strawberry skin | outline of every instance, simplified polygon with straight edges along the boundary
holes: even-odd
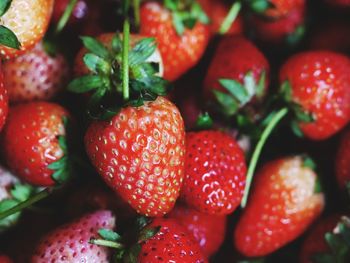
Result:
[[[90,238],[98,236],[98,230],[104,228],[112,230],[115,226],[115,219],[111,212],[109,211],[100,210],[90,214],[86,215],[75,221],[60,227],[43,237],[39,243],[35,251],[31,261],[32,263],[63,262],[75,262],[108,263],[109,261],[110,254],[107,248],[100,246],[89,244]]]
[[[142,244],[141,251],[138,258],[138,263],[157,263],[170,262],[193,263],[208,263],[207,259],[202,254],[199,245],[187,231],[184,227],[179,224],[173,219],[156,218],[147,228],[160,227],[160,231],[154,236],[146,241]]]
[[[201,248],[203,254],[208,258],[214,254],[219,249],[223,242],[225,237],[227,220],[226,216],[221,216],[209,215],[187,207],[183,205],[176,205],[173,210],[169,213],[168,217],[174,219],[186,228],[187,228],[188,232],[192,234],[198,243]]]
[[[0,255],[0,263],[12,263],[13,262],[8,256],[4,255]]]
[[[222,132],[216,131],[201,131],[199,132],[191,132],[186,135],[186,150],[185,177],[181,192],[181,196],[186,204],[202,212],[210,214],[221,215],[229,214],[235,210],[241,201],[245,185],[246,167],[244,153],[235,140],[230,136]]]
[[[303,26],[305,14],[305,7],[301,6],[300,8],[297,8],[291,11],[284,17],[280,18],[277,20],[268,20],[256,15],[256,16],[252,17],[252,26],[257,37],[261,40],[267,43],[278,44],[285,42],[289,36],[296,32],[296,31],[299,26]]]
[[[171,12],[158,3],[153,1],[144,3],[141,7],[140,14],[141,25],[140,30],[141,35],[150,36],[155,37],[164,63],[164,78],[170,81],[174,81],[195,65],[196,65],[204,52],[208,43],[210,35],[209,27],[199,22],[197,22],[193,29],[185,29],[184,33],[180,36],[177,33],[174,27]]]
[[[8,113],[8,92],[4,84],[4,78],[2,65],[0,62],[0,131],[1,131],[5,123],[6,118]]]
[[[66,131],[63,122],[63,118],[69,116],[66,110],[57,104],[44,102],[32,102],[30,103],[17,105],[10,109],[8,120],[4,128],[3,135],[3,149],[5,160],[12,171],[18,176],[29,183],[42,186],[49,186],[55,183],[51,176],[54,173],[47,166],[63,157],[64,152],[59,145],[58,136],[64,136]]]
[[[21,44],[20,50],[9,48],[4,46],[0,46],[0,53],[4,59],[9,59],[15,57],[34,47],[44,36],[50,20],[54,4],[54,0],[13,0],[9,9],[1,18],[0,25],[7,27],[14,32]]]
[[[315,173],[309,168],[304,166],[302,157],[290,157],[273,161],[268,163],[257,173],[253,188],[247,205],[236,227],[234,234],[235,247],[245,256],[254,257],[264,256],[275,251],[296,238],[319,216],[323,209],[324,205],[324,198],[322,193],[314,193],[315,189],[317,177]]]
[[[346,125],[350,119],[350,59],[343,55],[327,51],[310,51],[297,54],[291,57],[282,67],[280,73],[280,79],[281,83],[288,80],[291,86],[291,98],[293,102],[301,106],[302,110],[313,117],[314,121],[309,123],[300,121],[299,126],[306,137],[316,140],[321,140],[332,136]]]
[[[305,4],[305,0],[268,0],[270,3],[272,7],[268,8],[263,14],[265,16],[276,19],[276,18],[280,18],[287,15],[293,10],[297,8],[299,8]]]
[[[312,256],[316,254],[321,253],[331,252],[329,246],[326,242],[325,238],[325,234],[332,231],[337,225],[341,218],[341,215],[337,214],[334,214],[318,222],[312,229],[303,243],[301,250],[300,259],[300,263],[312,263]]]
[[[347,131],[342,137],[339,146],[336,157],[336,177],[338,184],[342,190],[345,190],[348,183],[350,183],[350,131]]]
[[[40,42],[31,50],[21,56],[5,62],[3,67],[4,71],[5,85],[7,87],[11,87],[9,90],[9,98],[11,102],[22,102],[36,100],[48,100],[55,96],[64,86],[67,80],[69,69],[68,63],[64,57],[60,54],[56,54],[52,57],[46,53],[42,43]]]
[[[87,152],[94,166],[109,186],[114,190],[138,212],[147,216],[161,216],[171,210],[179,194],[184,175],[185,141],[184,123],[178,110],[169,100],[159,96],[154,102],[147,102],[141,107],[125,107],[109,121],[97,121],[92,123],[85,136],[85,144]]]
[[[254,44],[245,38],[240,36],[227,36],[222,39],[214,55],[214,57],[211,63],[204,81],[204,93],[207,98],[213,98],[213,90],[217,90],[225,93],[225,89],[219,84],[219,79],[230,79],[235,80],[242,84],[246,75],[251,72],[256,83],[258,83],[264,71],[267,77],[265,83],[264,89],[266,90],[268,85],[269,67],[269,63],[265,57],[254,45]]]

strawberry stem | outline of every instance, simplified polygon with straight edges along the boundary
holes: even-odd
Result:
[[[241,2],[238,1],[233,4],[224,20],[221,25],[219,29],[218,33],[222,35],[226,34],[229,30],[237,17],[241,9]]]
[[[276,112],[264,130],[255,148],[251,159],[249,165],[246,180],[246,184],[243,197],[242,199],[241,206],[243,208],[246,206],[248,198],[249,191],[252,183],[254,173],[260,156],[263,148],[267,140],[278,123],[286,116],[288,112],[288,108],[283,108]]]
[[[96,245],[112,248],[119,249],[125,248],[124,247],[122,244],[112,241],[101,239],[97,239],[91,238],[89,242],[90,243]]]
[[[140,24],[140,0],[133,0],[133,5],[134,17],[134,21],[136,29],[138,29]]]
[[[128,55],[129,49],[129,44],[130,28],[130,24],[128,19],[127,18],[124,20],[123,31],[123,40],[122,61],[122,78],[123,82],[122,83],[123,97],[124,101],[128,101],[129,99],[129,53]]]
[[[23,202],[22,202],[15,206],[5,211],[0,213],[0,220],[1,220],[11,215],[21,211],[26,208],[27,208],[50,195],[50,194],[52,191],[51,189],[47,188],[45,188],[45,189],[32,196]]]
[[[67,6],[64,12],[59,21],[55,30],[55,34],[58,35],[63,29],[67,23],[72,13],[77,2],[77,0],[70,0],[70,1]]]

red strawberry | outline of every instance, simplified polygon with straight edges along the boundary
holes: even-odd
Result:
[[[301,250],[300,259],[300,263],[313,263],[312,257],[318,253],[323,253],[330,252],[330,249],[325,239],[325,234],[332,231],[337,225],[340,220],[341,216],[339,214],[335,214],[328,217],[322,220],[315,225],[310,232],[307,237],[304,241]]]
[[[242,98],[236,98],[236,92],[232,92],[232,103],[236,105],[229,105],[228,114],[233,114],[241,107],[252,100],[255,97],[261,98],[264,94],[268,86],[269,66],[268,62],[263,54],[248,40],[243,37],[230,36],[222,39],[214,55],[214,58],[209,67],[204,83],[204,93],[207,98],[213,98],[213,92],[217,93],[217,91],[227,97],[226,94],[230,93],[226,86],[234,85],[246,95]],[[220,80],[225,80],[224,82]]]
[[[209,16],[210,20],[210,29],[212,34],[217,34],[224,20],[228,14],[229,10],[230,7],[223,2],[225,1],[219,0],[198,0],[206,14]],[[225,33],[226,35],[241,34],[243,33],[243,20],[242,16],[239,15],[234,21],[231,26],[229,30]]]
[[[171,210],[178,196],[183,179],[184,171],[184,154],[185,148],[184,141],[185,137],[183,120],[178,110],[173,104],[163,97],[158,97],[154,102],[146,102],[142,107],[125,107],[109,121],[96,121],[91,124],[85,136],[85,143],[87,152],[94,166],[109,186],[113,189],[139,213],[149,216],[161,216]]]
[[[38,245],[32,258],[31,262],[34,263],[61,262],[92,262],[105,263],[110,262],[109,259],[110,254],[107,248],[95,245],[89,243],[90,238],[98,236],[98,230],[103,228],[112,230],[115,226],[115,219],[111,212],[101,210],[90,214],[86,215],[75,221],[58,228],[45,236]]]
[[[232,137],[222,132],[216,131],[203,131],[199,132],[191,132],[186,135],[186,150],[185,177],[181,192],[181,197],[188,205],[197,209],[205,213],[220,215],[229,214],[236,209],[241,201],[245,184],[246,167],[244,153]]]
[[[87,15],[89,10],[88,5],[88,1],[86,0],[78,0],[76,4],[75,5],[70,18],[69,17],[68,25],[73,25],[78,23],[87,18]],[[57,24],[62,16],[68,5],[70,1],[68,0],[55,0],[53,12],[52,17],[52,22],[56,24]]]
[[[287,93],[288,100],[297,105],[302,113],[309,115],[311,120],[300,120],[298,125],[306,137],[316,140],[325,139],[333,135],[345,126],[350,121],[350,59],[343,55],[327,51],[310,51],[308,52],[300,53],[293,56],[282,66],[280,73],[280,79],[281,83],[285,83],[285,81],[289,81],[290,86]]]
[[[43,186],[49,186],[55,183],[53,177],[58,181],[61,174],[57,174],[58,177],[55,177],[54,170],[47,167],[59,160],[64,161],[65,149],[61,144],[66,132],[64,121],[68,116],[67,111],[57,104],[44,102],[31,102],[33,103],[23,104],[11,108],[8,120],[4,129],[3,138],[3,146],[4,156],[8,165],[15,174],[24,180],[32,184]],[[63,162],[59,168],[65,168]],[[60,172],[65,172],[65,170],[57,170]]]
[[[226,226],[227,220],[226,216],[218,216],[205,214],[198,211],[194,209],[188,208],[182,205],[177,205],[169,214],[168,218],[172,218],[182,225],[187,228],[188,232],[192,233],[195,239],[199,244],[204,255],[208,258],[214,254],[219,248],[222,244],[224,240],[226,231]]]
[[[5,86],[9,87],[9,97],[11,102],[19,102],[35,100],[48,100],[55,96],[58,92],[64,88],[67,80],[69,68],[68,63],[64,57],[60,54],[57,54],[53,57],[47,54],[41,42],[36,47],[25,54],[4,63],[4,72]]]
[[[182,32],[177,32],[177,28],[173,25],[173,13],[157,2],[151,1],[143,4],[140,11],[141,21],[140,32],[142,35],[155,37],[164,63],[164,78],[170,81],[176,80],[198,62],[204,52],[209,40],[209,27],[201,22],[196,22],[192,29],[184,28]]]
[[[263,8],[263,10],[255,10],[257,11],[263,15],[269,18],[274,18],[272,19],[280,18],[287,15],[293,10],[299,8],[305,4],[305,0],[265,0],[267,8]],[[251,7],[254,9],[254,6]]]
[[[304,32],[304,25],[305,11],[303,5],[291,11],[284,17],[280,18],[277,20],[268,20],[255,15],[252,19],[252,26],[254,29],[254,31],[259,39],[267,43],[278,44],[285,42],[292,44],[300,40]]]
[[[20,50],[15,49],[3,46],[0,45],[0,54],[6,59],[12,58],[21,54],[32,48],[43,38],[50,20],[54,3],[54,0],[12,0],[10,7],[6,13],[1,18],[0,25],[8,28],[14,32],[21,44]]]
[[[338,150],[336,157],[336,176],[338,184],[342,190],[346,189],[348,183],[350,183],[350,131],[347,131],[343,136],[340,142]]]
[[[4,255],[0,255],[0,263],[12,263],[13,262],[8,256]]]
[[[157,218],[147,228],[161,227],[160,228],[159,232],[154,236],[143,243],[141,247],[141,251],[138,258],[138,263],[178,262],[185,263],[204,263],[208,262],[202,254],[198,244],[183,226],[179,225],[174,219],[169,219]]]
[[[317,184],[317,176],[311,168],[305,166],[304,161],[301,157],[290,157],[276,160],[268,163],[257,174],[251,194],[246,207],[235,229],[234,238],[236,248],[245,256],[254,257],[264,256],[275,251],[296,238],[319,216],[323,209],[324,203],[324,198],[322,193],[315,192]]]
[[[3,71],[1,63],[0,64],[0,131],[2,130],[3,126],[4,126],[8,111],[8,93],[6,88],[4,85],[4,80]]]

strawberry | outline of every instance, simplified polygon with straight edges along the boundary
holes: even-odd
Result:
[[[180,1],[172,0],[167,2],[171,6],[162,6],[160,3],[153,1],[142,4],[140,12],[140,32],[142,35],[155,37],[164,63],[164,77],[166,80],[173,81],[177,79],[195,65],[197,64],[205,50],[209,40],[209,27],[205,23],[209,21],[206,16],[201,10],[200,6],[194,1],[190,1],[190,6],[185,5],[185,10],[179,10],[181,5]],[[187,8],[193,11],[189,16],[187,13]],[[174,25],[173,21],[177,21]]]
[[[0,262],[3,263],[12,263],[13,261],[6,255],[2,255],[4,254],[0,255]]]
[[[275,251],[296,238],[303,233],[308,226],[319,216],[323,209],[324,203],[324,199],[323,194],[317,192],[317,176],[313,170],[306,166],[308,163],[298,156],[293,157],[283,158],[268,163],[257,173],[251,194],[246,207],[235,229],[234,236],[235,245],[239,252],[247,256],[252,257],[264,256]]]
[[[198,0],[206,14],[209,16],[210,20],[210,30],[213,35],[218,33],[220,28],[229,11],[229,7],[224,1],[220,0]],[[241,15],[240,15],[236,17],[236,18],[229,29],[225,34],[227,35],[242,34],[243,32],[243,19]]]
[[[320,221],[312,228],[310,232],[307,236],[303,243],[300,254],[300,263],[314,263],[312,257],[318,253],[323,253],[330,252],[330,250],[325,239],[325,234],[332,231],[337,225],[340,220],[341,216],[338,214],[334,214]]]
[[[299,8],[305,4],[305,0],[263,0],[261,1],[251,1],[251,8],[256,12],[268,18],[273,19],[277,19],[283,17],[287,15],[293,10]]]
[[[35,46],[43,37],[47,28],[51,17],[54,1],[52,0],[12,0],[8,9],[5,14],[1,16],[0,25],[11,30],[17,37],[20,43],[20,49],[17,49],[4,46],[0,46],[0,54],[6,59],[12,58],[24,53]]]
[[[349,7],[350,5],[350,0],[328,0],[326,1],[333,5],[335,5],[341,7]]]
[[[204,255],[208,258],[214,254],[219,248],[222,244],[224,240],[226,231],[226,226],[227,220],[226,216],[218,216],[205,214],[198,211],[194,209],[189,208],[183,205],[176,205],[173,210],[169,213],[168,217],[174,219],[183,226],[187,228],[188,232],[192,233],[195,239],[199,244]]]
[[[110,254],[107,248],[90,244],[89,241],[92,237],[99,235],[97,233],[100,228],[111,229],[115,228],[115,219],[111,212],[109,211],[100,210],[82,217],[73,222],[60,227],[45,236],[39,243],[32,257],[31,263],[64,262],[94,262],[105,263],[110,262],[109,260]]]
[[[268,20],[258,16],[253,16],[251,20],[252,26],[257,37],[261,40],[267,43],[278,44],[285,42],[288,44],[295,44],[300,40],[303,35],[305,30],[304,27],[305,9],[303,5],[298,8],[292,10],[285,16],[276,20]]]
[[[164,97],[158,97],[154,102],[145,102],[141,107],[125,107],[109,121],[96,121],[91,124],[85,135],[85,143],[87,152],[94,166],[106,182],[112,188],[139,213],[149,216],[161,216],[171,210],[175,203],[183,180],[184,170],[184,153],[185,149],[184,140],[184,124],[178,109]]]
[[[68,75],[69,67],[67,62],[63,55],[57,53],[53,56],[48,55],[44,49],[43,45],[40,41],[35,47],[35,48],[20,56],[11,60],[6,61],[3,66],[5,85],[6,87],[10,87],[9,92],[9,98],[11,102],[19,102],[37,100],[48,100],[54,97],[65,85]]]
[[[302,133],[307,137],[314,140],[321,140],[330,137],[344,127],[350,121],[350,59],[343,55],[327,51],[310,51],[308,52],[298,53],[287,60],[280,70],[280,82],[283,83],[282,88],[285,93],[286,100],[294,104],[296,108],[297,118],[296,127],[301,129]]]
[[[203,263],[208,262],[202,254],[199,246],[197,243],[184,227],[180,225],[173,219],[156,218],[147,228],[161,227],[160,228],[159,232],[154,236],[146,241],[142,244],[140,253],[137,262],[144,263],[172,262],[191,263]]]
[[[210,214],[221,215],[229,214],[235,210],[241,201],[245,184],[246,167],[244,153],[232,137],[222,132],[216,131],[202,131],[198,132],[191,132],[186,135],[186,151],[185,174],[184,182],[181,191],[181,196],[187,205],[193,207],[202,212]]]
[[[2,130],[3,126],[4,126],[8,111],[8,93],[7,89],[4,84],[4,77],[3,72],[2,65],[0,62],[0,131]]]
[[[336,177],[338,184],[342,190],[345,190],[347,186],[350,181],[350,131],[347,131],[342,137],[342,138],[339,145],[336,157]]]
[[[224,106],[224,110],[228,115],[232,115],[254,98],[261,99],[264,95],[268,85],[269,65],[264,55],[248,40],[243,37],[237,36],[229,36],[222,39],[215,53],[204,81],[204,94],[207,98],[212,99],[214,94],[219,102]]]
[[[57,104],[44,102],[30,102],[32,103],[22,104],[11,108],[8,120],[4,129],[3,138],[3,148],[4,156],[8,165],[15,174],[24,180],[34,185],[47,186],[54,185],[56,180],[60,182],[65,180],[68,172],[65,137],[66,133],[65,123],[69,115],[66,110]]]

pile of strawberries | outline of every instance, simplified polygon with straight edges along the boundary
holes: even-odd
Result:
[[[106,263],[216,263],[252,262],[350,263],[350,127],[350,49],[350,0],[344,0],[118,0],[0,0],[0,263],[14,262],[51,263],[65,262]]]

